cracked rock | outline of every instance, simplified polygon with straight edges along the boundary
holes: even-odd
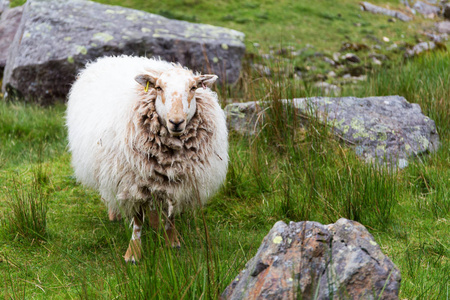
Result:
[[[222,294],[220,298],[229,300],[240,299],[397,299],[401,280],[400,271],[387,256],[383,254],[380,248],[366,228],[357,222],[344,219],[339,219],[335,224],[325,225],[312,221],[292,222],[288,225],[281,221],[277,222],[264,239],[256,254]]]
[[[27,101],[49,104],[65,98],[77,73],[87,62],[106,55],[130,55],[151,57],[156,56],[168,61],[178,62],[196,71],[218,74],[220,82],[234,83],[240,77],[241,59],[245,51],[244,34],[237,31],[220,27],[169,19],[142,11],[116,6],[107,5],[85,0],[29,0],[24,6],[22,20],[15,36],[5,68],[2,90],[11,96],[17,95]]]
[[[407,166],[409,160],[413,157],[436,151],[439,145],[439,138],[434,121],[422,114],[420,106],[414,103],[409,103],[405,98],[398,96],[385,96],[383,97],[369,97],[365,98],[347,97],[336,98],[326,97],[300,98],[289,100],[281,100],[285,103],[293,105],[297,113],[305,115],[317,117],[319,121],[331,127],[338,138],[350,144],[358,155],[367,162],[394,165],[403,168]],[[230,104],[225,107],[227,118],[228,127],[242,134],[253,134],[259,130],[265,121],[264,111],[270,108],[270,103],[247,102]],[[264,109],[259,105],[265,105]],[[303,118],[299,118],[300,123]]]

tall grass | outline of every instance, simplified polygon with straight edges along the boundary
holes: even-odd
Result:
[[[229,170],[224,188],[201,210],[187,212],[178,219],[176,224],[182,238],[180,250],[167,248],[160,231],[154,231],[145,225],[143,238],[144,257],[138,265],[124,264],[122,256],[130,239],[128,224],[108,223],[106,212],[92,192],[80,186],[70,177],[69,156],[64,153],[65,140],[61,108],[44,109],[32,106],[2,103],[2,114],[10,121],[0,122],[0,131],[8,136],[2,155],[8,158],[0,174],[3,184],[13,192],[7,202],[24,203],[15,208],[7,206],[2,211],[4,216],[18,221],[22,228],[33,228],[33,211],[47,211],[46,225],[38,236],[14,229],[15,235],[35,239],[44,236],[47,243],[30,246],[7,239],[0,240],[0,296],[19,298],[83,298],[218,299],[220,294],[253,255],[270,228],[277,220],[292,221],[310,220],[328,223],[344,217],[358,221],[367,226],[384,250],[400,268],[402,275],[401,298],[444,298],[448,292],[449,252],[448,231],[450,178],[448,117],[448,103],[432,99],[450,99],[448,88],[441,83],[448,79],[448,70],[440,67],[449,59],[445,53],[405,62],[400,70],[387,70],[375,74],[357,91],[359,96],[398,94],[410,101],[420,103],[426,115],[435,116],[442,143],[440,150],[435,154],[415,160],[404,170],[396,172],[362,162],[348,146],[333,136],[331,128],[321,124],[316,116],[301,116],[280,99],[313,95],[305,85],[283,78],[254,78],[249,74],[245,82],[245,92],[240,91],[246,100],[263,100],[261,104],[266,111],[265,122],[256,135],[241,137],[231,132]],[[38,142],[43,140],[42,160],[53,172],[39,169],[29,176],[30,165],[40,164]],[[39,199],[46,209],[28,203]],[[9,178],[20,173],[15,184]],[[53,125],[45,127],[46,119]]]
[[[437,52],[433,53],[427,53],[413,60],[407,60],[400,64],[394,66],[389,69],[375,72],[369,76],[367,84],[362,87],[358,92],[362,95],[382,96],[387,95],[400,95],[406,98],[410,102],[417,103],[421,106],[423,113],[435,121],[441,138],[446,139],[450,138],[450,124],[449,120],[450,112],[450,73],[450,52]]]
[[[33,178],[30,185],[20,183],[15,179],[12,180],[13,184],[12,188],[6,192],[7,197],[6,201],[9,208],[10,213],[6,215],[4,225],[4,231],[8,234],[21,237],[32,241],[37,240],[45,240],[47,233],[48,194],[42,188],[48,181],[48,177],[43,169],[42,164],[38,164],[33,171]]]

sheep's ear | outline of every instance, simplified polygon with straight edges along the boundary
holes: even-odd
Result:
[[[204,74],[206,75],[200,75],[195,77],[196,82],[197,80],[197,85],[205,87],[211,87],[218,78],[218,76],[216,75]]]
[[[150,87],[154,88],[159,75],[155,74],[142,74],[138,75],[134,78],[136,82],[145,87],[147,87],[147,83],[148,83]]]

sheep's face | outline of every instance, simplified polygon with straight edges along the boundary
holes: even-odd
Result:
[[[156,90],[157,94],[155,105],[156,111],[172,136],[179,136],[184,133],[186,126],[194,115],[196,110],[196,102],[195,95],[197,88],[211,86],[217,79],[217,75],[194,75],[191,71],[180,68],[174,68],[167,71],[160,73],[153,72],[136,76],[135,79],[148,93],[148,89],[152,88]]]

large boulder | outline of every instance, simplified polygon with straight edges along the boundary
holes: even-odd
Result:
[[[224,28],[169,19],[156,15],[136,10],[115,6],[104,5],[86,0],[29,0],[25,5],[22,20],[14,40],[6,66],[2,88],[10,95],[17,94],[26,100],[47,104],[51,103],[56,99],[64,99],[78,71],[88,62],[105,55],[120,55],[159,56],[165,60],[179,62],[197,71],[217,74],[222,82],[232,83],[238,79],[241,67],[241,59],[245,51],[243,42],[244,33]]]
[[[379,246],[365,227],[356,222],[345,219],[339,219],[336,223],[328,225],[308,221],[286,224],[281,221],[277,222],[263,241],[256,255],[246,264],[245,268],[223,292],[222,299],[236,300],[241,299],[398,299],[401,278],[399,270],[387,256],[383,254]]]
[[[326,97],[300,98],[289,101],[283,100],[285,104],[293,105],[299,114],[318,117],[321,122],[332,127],[335,134],[340,138],[353,146],[357,154],[367,162],[394,164],[401,168],[407,167],[409,158],[434,151],[438,148],[439,138],[434,121],[422,114],[419,104],[409,103],[405,98],[398,96],[379,97],[357,98],[353,97],[331,98]],[[261,127],[257,124],[264,121],[264,111],[258,102],[233,103],[225,107],[229,127],[242,134],[252,134]],[[270,107],[269,102],[261,105]]]
[[[10,47],[14,39],[15,34],[19,26],[22,15],[23,10],[22,6],[6,10],[1,16],[0,21],[0,73],[3,73],[6,63]]]

